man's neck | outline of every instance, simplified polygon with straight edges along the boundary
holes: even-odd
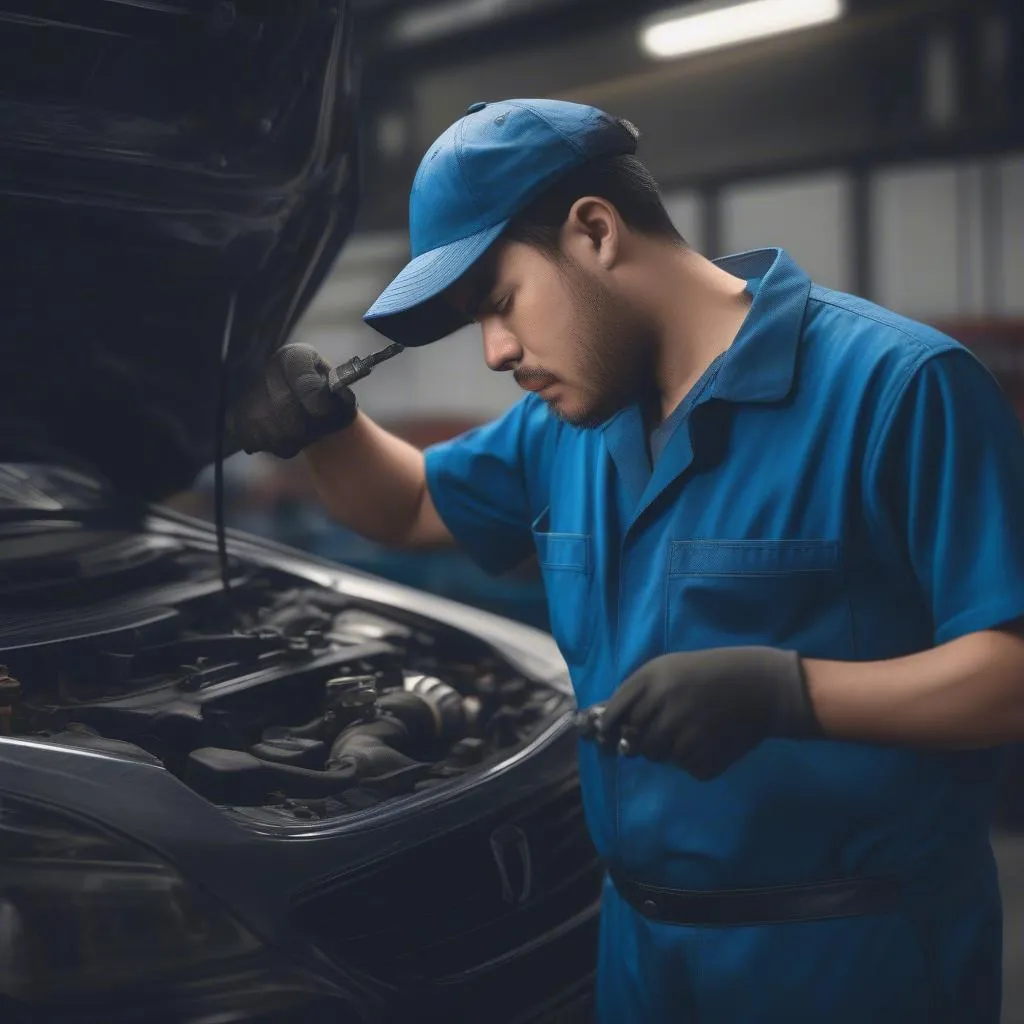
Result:
[[[746,282],[726,272],[704,257],[690,250],[680,250],[665,261],[660,261],[656,297],[661,338],[656,366],[656,378],[663,420],[682,401],[716,358],[729,348],[739,333],[751,304]]]

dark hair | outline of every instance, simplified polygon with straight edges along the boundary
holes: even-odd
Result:
[[[549,186],[528,204],[526,208],[514,217],[503,234],[505,238],[534,246],[552,255],[560,251],[560,232],[574,203],[584,196],[595,196],[604,199],[615,207],[625,224],[633,231],[680,245],[687,244],[674,225],[663,204],[656,181],[643,163],[631,154],[591,161],[572,171]]]

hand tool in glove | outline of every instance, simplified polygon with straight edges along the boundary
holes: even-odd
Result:
[[[584,711],[577,721],[582,735],[610,750],[655,761],[673,763],[702,781],[715,778],[766,738],[820,738],[822,734],[807,689],[801,661],[797,653],[764,647],[739,647],[667,654],[649,661],[629,677],[605,704]]]
[[[251,453],[265,451],[282,458],[292,458],[315,441],[349,426],[357,416],[357,401],[349,385],[366,377],[377,364],[403,351],[403,345],[393,344],[366,357],[356,357],[333,369],[311,346],[291,343],[274,352],[261,381],[228,412],[226,454],[241,450]]]

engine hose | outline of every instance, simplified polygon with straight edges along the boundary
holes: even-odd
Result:
[[[376,705],[379,717],[372,721],[353,725],[342,731],[332,746],[328,767],[350,757],[369,775],[397,767],[399,758],[404,764],[433,760],[439,746],[446,746],[462,738],[466,731],[466,720],[461,698],[454,690],[447,688],[458,700],[453,703],[444,692],[438,694],[439,700],[432,700],[415,692],[391,691],[378,698]]]
[[[404,684],[405,695],[416,696],[426,704],[434,721],[434,734],[436,739],[448,743],[461,739],[466,733],[468,726],[468,719],[465,701],[461,694],[451,686],[432,676],[417,675],[406,677]]]
[[[303,725],[266,730],[264,739],[278,738],[280,734],[299,739],[314,739],[329,743],[333,742],[342,730],[356,721],[373,715],[377,699],[375,687],[375,677],[366,675],[339,677],[329,680],[326,685],[326,712]]]
[[[354,727],[344,732],[334,744],[327,765],[328,771],[347,764],[354,764],[357,779],[365,781],[416,765],[419,761],[406,755],[386,741],[385,730],[392,732],[392,739],[401,742],[408,738],[401,723],[394,720],[383,719],[378,722]],[[384,727],[371,732],[374,727]]]
[[[308,722],[299,726],[266,729],[264,733],[264,739],[275,739],[285,736],[301,739],[326,740],[332,738],[326,735],[329,730],[329,725],[323,714]]]
[[[244,806],[255,806],[264,802],[268,794],[277,791],[298,799],[330,797],[360,782],[358,766],[352,760],[340,761],[327,772],[264,761],[246,752],[216,748],[201,748],[190,753],[185,766],[184,781],[194,790],[215,803]]]

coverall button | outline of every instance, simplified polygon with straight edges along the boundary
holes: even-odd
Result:
[[[657,910],[657,906],[656,901],[649,899],[643,901],[642,907],[645,912],[649,914],[654,914]]]

